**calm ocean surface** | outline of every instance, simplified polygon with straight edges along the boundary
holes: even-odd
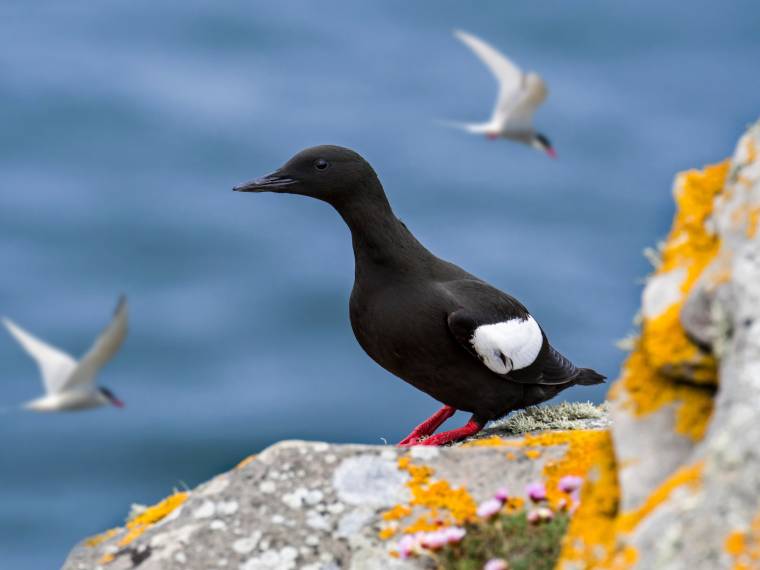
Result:
[[[127,402],[127,409],[49,416],[20,413],[0,414],[0,569],[56,570],[77,540],[122,522],[132,502],[153,503],[176,487],[193,486],[279,439],[295,438],[376,443],[399,439],[437,404],[386,373],[365,356],[352,336],[346,315],[353,268],[348,232],[329,206],[297,197],[236,195],[231,185],[270,171],[305,146],[329,142],[355,147],[375,165],[398,214],[430,249],[522,298],[565,354],[614,378],[623,355],[612,344],[629,332],[647,265],[640,252],[666,233],[672,213],[670,186],[675,171],[725,158],[745,126],[760,114],[760,6],[756,1],[616,4],[586,1],[529,3],[432,1],[340,2],[131,2],[2,3],[0,14],[0,313],[78,356],[109,318],[119,292],[129,295],[132,334],[100,379]],[[435,125],[435,119],[474,120],[487,118],[497,89],[489,73],[450,33],[454,27],[477,33],[547,79],[552,93],[536,120],[560,153],[557,162],[517,144],[494,143]],[[4,332],[0,334],[0,407],[15,406],[41,391],[36,366]],[[601,401],[606,387],[567,390],[562,398]]]

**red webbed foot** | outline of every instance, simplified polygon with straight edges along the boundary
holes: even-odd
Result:
[[[421,440],[417,440],[411,443],[405,445],[439,446],[449,443],[463,440],[479,432],[484,426],[485,422],[482,422],[473,417],[466,425],[456,429],[436,434]]]
[[[398,444],[398,446],[408,446],[418,444],[419,439],[433,434],[446,420],[453,416],[457,410],[451,406],[445,405],[422,423],[417,426],[413,431]]]

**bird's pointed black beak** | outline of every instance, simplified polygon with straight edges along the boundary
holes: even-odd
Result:
[[[283,174],[279,170],[275,172],[240,185],[233,187],[233,191],[240,192],[288,192],[288,188],[296,184],[296,180],[288,176]]]

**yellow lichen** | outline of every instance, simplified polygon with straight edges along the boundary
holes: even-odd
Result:
[[[532,449],[524,451],[524,455],[531,460],[535,460],[541,457],[541,451],[539,450]]]
[[[410,474],[406,485],[412,494],[409,503],[397,505],[382,514],[382,520],[394,523],[384,525],[379,532],[380,538],[387,539],[395,535],[398,528],[397,522],[408,517],[416,512],[418,516],[409,524],[402,531],[409,534],[417,532],[434,530],[445,525],[460,525],[475,519],[476,504],[466,488],[452,486],[448,481],[441,479],[433,479],[434,471],[430,466],[413,464],[410,456],[404,456],[398,459],[398,468]]]
[[[620,514],[617,523],[618,532],[628,533],[635,529],[643,519],[670,497],[674,490],[687,485],[693,489],[700,485],[703,465],[702,461],[680,468],[648,496],[645,502],[638,509]]]
[[[757,232],[758,226],[760,223],[760,207],[757,206],[749,209],[748,216],[746,235],[749,238],[754,238]]]
[[[386,521],[392,521],[401,519],[406,517],[411,514],[412,510],[409,506],[405,505],[397,505],[388,511],[382,514],[382,519]]]
[[[132,542],[146,531],[150,526],[163,519],[184,503],[188,496],[188,492],[176,492],[160,502],[148,508],[128,521],[126,525],[127,529],[127,533],[122,537],[118,543],[119,547],[124,547]]]
[[[126,522],[126,534],[118,541],[118,547],[123,548],[127,546],[140,536],[152,525],[163,519],[184,503],[188,496],[188,492],[175,492],[175,493],[156,504],[147,508],[143,511]],[[114,559],[113,554],[107,553],[100,560],[100,564],[106,564]]]
[[[98,535],[87,538],[84,542],[84,545],[91,548],[98,546],[104,542],[115,536],[119,533],[121,529],[117,528],[113,528]]]
[[[619,490],[614,452],[611,436],[608,431],[604,431],[594,449],[590,451],[592,465],[585,479],[581,494],[581,503],[571,520],[567,533],[563,541],[558,569],[581,567],[582,568],[611,568],[616,554],[614,550],[616,537],[614,523],[618,512]],[[630,558],[632,554],[628,553],[623,556]]]
[[[543,468],[543,476],[547,492],[547,498],[552,508],[558,508],[567,502],[568,496],[559,490],[559,482],[564,477],[570,475],[585,477],[590,469],[598,459],[600,451],[604,449],[609,439],[609,432],[602,430],[576,430],[572,431],[555,431],[536,434],[527,434],[523,440],[523,445],[530,447],[541,447],[566,446],[565,452],[560,459],[546,462]]]
[[[382,540],[386,540],[392,537],[396,534],[398,528],[397,524],[395,525],[389,525],[382,527],[378,533],[378,537]]]
[[[641,344],[652,367],[669,376],[687,376],[698,382],[716,384],[715,361],[709,356],[704,354],[688,339],[680,321],[680,311],[684,299],[706,267],[715,258],[720,246],[720,238],[709,229],[708,221],[712,214],[716,197],[720,195],[724,188],[729,168],[729,160],[716,165],[708,166],[703,171],[693,170],[682,173],[677,177],[674,192],[677,209],[672,226],[661,252],[661,263],[655,274],[664,274],[676,270],[685,270],[685,277],[680,286],[681,300],[673,304],[660,314],[643,321]]]
[[[647,355],[638,341],[636,346],[624,364],[621,377],[610,392],[610,398],[619,401],[621,406],[635,416],[645,416],[671,404],[676,405],[675,416],[676,422],[674,428],[676,432],[697,441],[701,440],[707,428],[712,413],[714,402],[711,392],[704,388],[676,382],[657,372],[647,359]]]
[[[252,462],[256,459],[256,455],[254,454],[247,457],[238,463],[235,469],[239,469],[243,468]]]
[[[748,530],[734,530],[727,535],[724,542],[724,549],[731,556],[733,564],[732,570],[757,570],[760,566],[760,513],[753,520]]]

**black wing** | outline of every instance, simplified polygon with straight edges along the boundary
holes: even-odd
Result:
[[[453,336],[466,351],[479,360],[495,374],[518,383],[531,384],[559,385],[575,381],[582,371],[549,344],[543,331],[523,305],[512,297],[480,281],[468,280],[447,283],[446,288],[461,308],[453,311],[447,317],[448,327]],[[475,342],[477,332],[487,325],[504,325],[494,334],[515,335],[510,338],[496,339],[504,342],[491,344]],[[512,367],[512,361],[523,354],[522,366]],[[527,354],[530,364],[525,360]]]

